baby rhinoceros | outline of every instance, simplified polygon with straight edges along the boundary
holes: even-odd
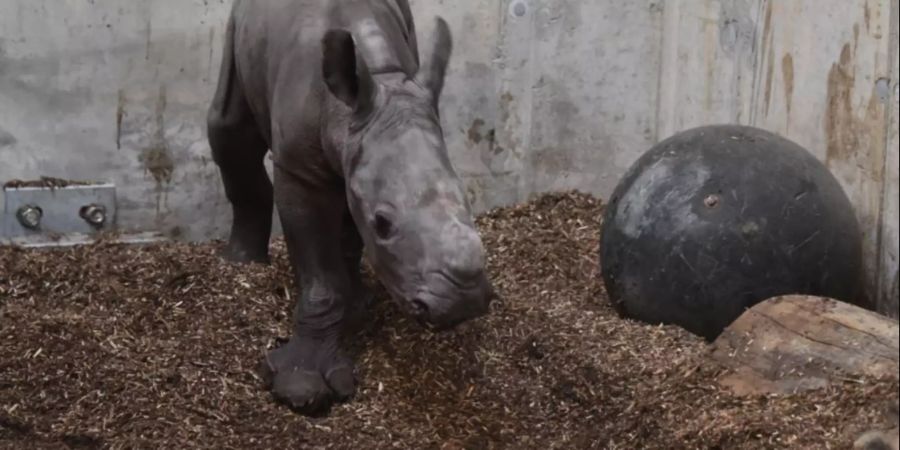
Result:
[[[208,117],[208,136],[233,212],[233,224],[224,256],[238,262],[267,262],[273,206],[277,205],[299,294],[293,320],[292,338],[286,344],[268,354],[262,366],[275,397],[300,413],[317,414],[352,396],[356,383],[353,364],[341,350],[340,338],[345,322],[367,304],[359,268],[364,247],[381,284],[416,318],[436,328],[447,328],[485,314],[494,293],[485,271],[485,252],[459,179],[448,158],[438,113],[438,104],[451,51],[451,35],[445,22],[438,18],[433,48],[420,61],[413,18],[407,0],[235,0],[228,27],[219,84]],[[269,179],[263,161],[270,150],[274,164],[274,184]]]

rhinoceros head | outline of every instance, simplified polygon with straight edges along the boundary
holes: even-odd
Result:
[[[365,244],[370,263],[389,292],[420,320],[437,328],[446,328],[485,313],[494,292],[485,271],[485,252],[472,218],[472,214],[461,183],[448,157],[437,108],[452,47],[450,32],[445,22],[439,18],[433,51],[415,74],[395,73],[372,74],[357,50],[352,36],[346,31],[330,30],[323,40],[325,81],[331,94],[352,109],[342,159],[349,207]]]

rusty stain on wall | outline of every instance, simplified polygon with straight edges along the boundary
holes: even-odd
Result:
[[[152,49],[152,23],[148,18],[146,25],[145,33],[146,41],[145,48],[146,46],[145,53],[145,60],[148,61],[150,60]]]
[[[121,146],[122,128],[123,122],[126,115],[125,109],[127,100],[125,96],[124,90],[119,89],[118,96],[116,115],[116,146],[118,150],[121,150]]]
[[[782,71],[785,93],[787,117],[787,128],[790,129],[790,121],[793,103],[794,91],[794,64],[793,57],[790,53],[786,53],[782,59]]]
[[[498,162],[497,157],[503,153],[503,148],[496,144],[496,129],[485,129],[487,124],[482,118],[476,118],[466,132],[467,140],[471,147],[480,147],[480,154],[482,163],[487,167],[491,174],[495,175],[503,171],[497,168]]]
[[[510,92],[504,92],[500,97],[500,109],[502,112],[501,122],[505,123],[509,123],[511,116],[511,112],[515,98]]]
[[[864,9],[864,19],[865,27],[867,32],[871,30],[871,7],[868,1],[868,0],[865,2]]]
[[[144,165],[147,171],[154,179],[159,184],[170,183],[172,178],[172,174],[174,170],[174,163],[171,157],[168,147],[164,145],[155,145],[145,149],[141,157],[141,161]]]
[[[826,111],[824,122],[826,145],[826,165],[842,182],[854,202],[858,212],[866,246],[875,246],[872,236],[878,228],[878,214],[871,213],[880,210],[881,197],[879,193],[884,178],[885,125],[885,108],[878,98],[874,82],[863,95],[861,100],[857,94],[857,82],[866,80],[857,80],[854,44],[846,43],[843,47],[838,61],[832,65],[828,75]],[[873,301],[876,297],[875,284],[867,281],[866,301]],[[875,276],[877,264],[867,260],[866,276]]]
[[[828,78],[827,109],[825,119],[825,128],[827,136],[827,161],[829,166],[838,161],[845,160],[848,156],[852,156],[859,144],[855,126],[856,119],[853,109],[852,100],[855,78],[850,44],[845,44],[838,62],[832,66]]]
[[[476,118],[466,132],[468,142],[476,146],[483,143],[487,145],[487,151],[495,155],[502,153],[503,149],[496,145],[496,130],[492,128],[490,129],[486,129],[487,124],[484,119]]]
[[[859,115],[853,103],[856,78],[854,64],[854,55],[851,45],[848,43],[844,45],[838,62],[833,65],[829,73],[827,91],[827,109],[825,117],[825,129],[827,141],[827,152],[826,161],[828,166],[834,169],[843,164],[849,164],[852,168],[864,167],[871,171],[872,179],[878,181],[883,179],[883,168],[878,164],[869,164],[859,165],[858,161],[874,161],[881,156],[884,143],[883,128],[883,107],[874,89],[864,110]],[[847,179],[848,183],[858,183],[863,180]]]
[[[499,96],[499,107],[501,115],[501,119],[500,123],[509,137],[509,150],[512,155],[516,157],[521,157],[523,149],[521,149],[522,143],[515,133],[522,125],[522,120],[519,115],[514,113],[514,109],[516,106],[516,98],[509,92],[505,92]]]
[[[766,14],[763,31],[763,42],[761,55],[766,55],[767,60],[766,65],[767,69],[764,92],[764,111],[767,116],[771,105],[771,100],[774,78],[774,62],[775,58],[774,47],[774,31],[772,25],[772,21],[774,5],[772,1],[766,2]]]
[[[140,158],[146,171],[153,177],[156,182],[159,189],[161,189],[163,184],[167,184],[171,182],[174,169],[174,162],[171,156],[170,150],[166,141],[165,130],[165,121],[164,117],[167,104],[167,95],[165,86],[161,86],[157,102],[155,115],[157,131],[154,144],[144,150]]]
[[[765,41],[763,45],[763,51],[765,51],[768,47],[772,45],[773,30],[772,26],[773,16],[773,5],[770,1],[766,1],[766,8],[764,24],[763,29],[763,37]]]
[[[774,81],[775,55],[774,48],[770,47],[767,54],[767,72],[765,90],[764,96],[765,100],[765,114],[768,116],[770,109],[773,90]]]
[[[468,140],[472,143],[479,144],[483,141],[484,137],[482,134],[482,128],[485,124],[485,121],[479,118],[474,120],[467,133]]]

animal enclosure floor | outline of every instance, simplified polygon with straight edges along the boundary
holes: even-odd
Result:
[[[390,301],[381,301],[371,310],[371,325],[358,336],[357,360],[361,384],[354,402],[336,407],[328,418],[303,418],[273,403],[255,372],[266,349],[287,336],[293,295],[284,246],[276,241],[272,266],[239,267],[222,262],[216,255],[221,244],[196,245],[174,244],[134,247],[104,244],[54,251],[26,251],[0,247],[0,448],[246,448],[431,449],[847,448],[856,436],[879,424],[883,405],[897,396],[897,382],[855,379],[827,390],[795,396],[735,398],[716,387],[717,368],[707,361],[708,344],[678,329],[643,325],[619,319],[609,305],[598,278],[597,250],[602,204],[586,195],[547,195],[529,204],[493,212],[478,219],[488,249],[491,274],[502,297],[488,316],[452,332],[433,334],[408,321]]]

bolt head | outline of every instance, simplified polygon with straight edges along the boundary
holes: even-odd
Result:
[[[17,212],[17,218],[20,224],[27,229],[32,230],[39,229],[43,214],[42,211],[39,207],[31,205],[27,205],[20,208]]]
[[[520,18],[525,16],[528,11],[528,7],[524,1],[516,1],[510,5],[510,10],[512,15]]]
[[[95,228],[99,228],[103,227],[106,221],[106,208],[100,205],[89,205],[82,208],[80,214],[83,219],[89,224]]]

